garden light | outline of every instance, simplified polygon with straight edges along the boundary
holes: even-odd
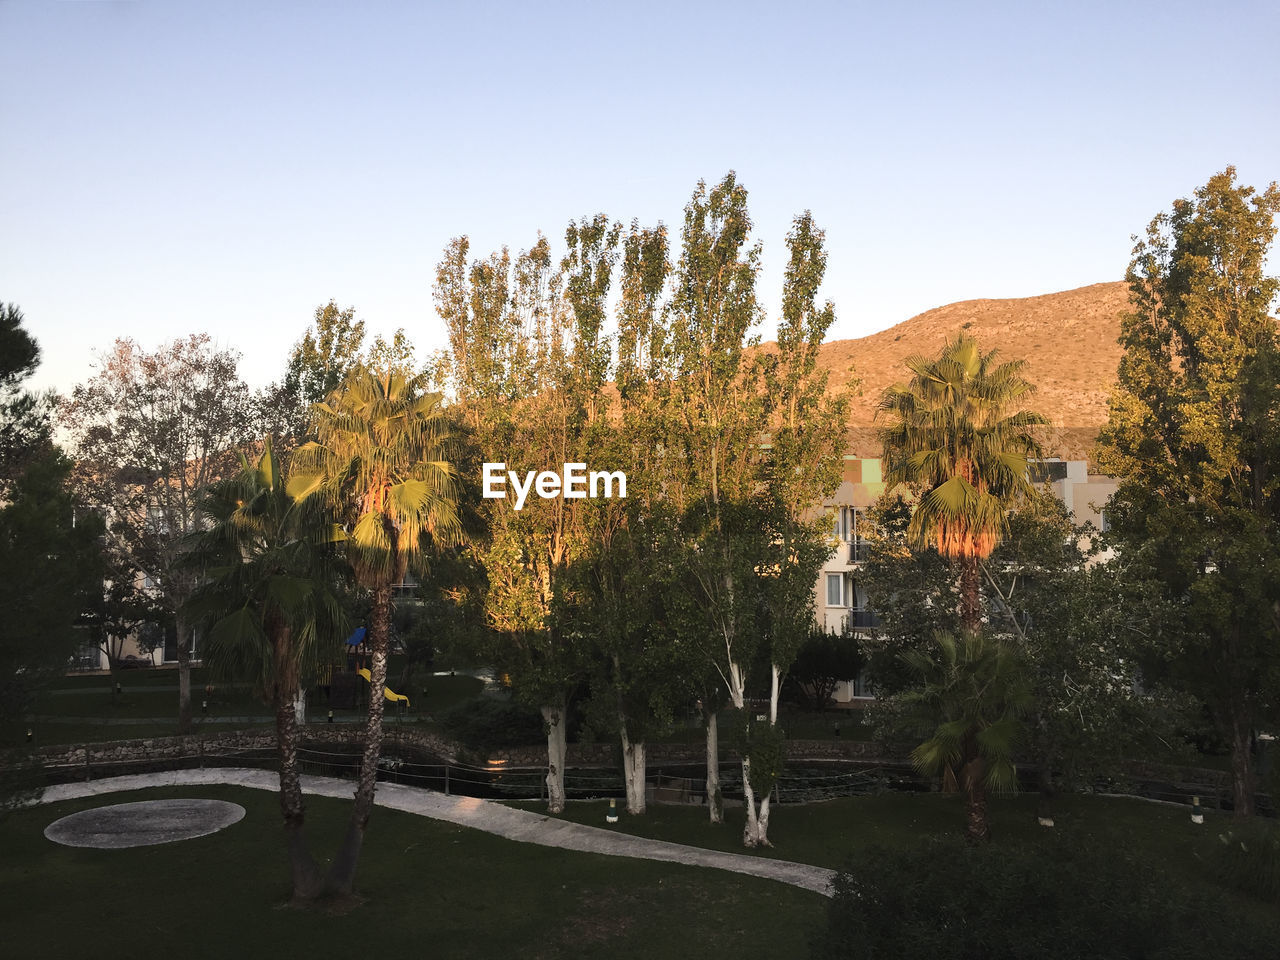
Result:
[[[1192,824],[1203,824],[1204,820],[1203,813],[1203,809],[1200,804],[1199,797],[1195,796],[1192,803],[1191,820]]]
[[[610,824],[617,823],[619,818],[618,816],[616,799],[610,799],[608,813],[605,821]]]

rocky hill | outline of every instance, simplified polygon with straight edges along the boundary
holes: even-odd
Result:
[[[928,311],[869,337],[824,343],[819,362],[831,372],[833,385],[847,376],[850,369],[861,382],[850,423],[850,452],[860,456],[879,456],[880,448],[874,437],[873,419],[877,402],[885,386],[908,379],[904,359],[913,355],[936,356],[945,341],[963,330],[977,339],[984,350],[998,349],[1002,359],[1026,359],[1025,375],[1039,388],[1029,406],[1049,418],[1054,426],[1046,438],[1046,454],[1072,459],[1088,459],[1098,430],[1106,422],[1108,395],[1114,381],[1121,352],[1118,343],[1120,313],[1127,308],[1127,287],[1115,281],[1032,298],[962,301]]]

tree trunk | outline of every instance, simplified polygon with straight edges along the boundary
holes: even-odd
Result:
[[[192,728],[191,683],[191,634],[184,619],[180,614],[176,619],[175,623],[179,684],[179,700],[178,731],[181,735],[190,733]]]
[[[1251,817],[1255,814],[1255,802],[1253,784],[1251,745],[1251,724],[1247,708],[1238,701],[1229,706],[1229,729],[1231,749],[1231,769],[1234,818],[1239,819]]]
[[[960,617],[965,630],[977,633],[981,627],[980,578],[979,558],[975,557],[965,557],[960,560]]]
[[[987,843],[990,838],[987,797],[984,783],[985,764],[981,757],[973,757],[963,767],[962,776],[966,797],[966,836],[969,841],[976,843]]]
[[[744,828],[744,845],[748,847],[771,846],[767,836],[772,789],[765,793],[757,805],[754,789],[749,782],[750,770],[750,756],[743,758],[744,801],[747,813],[746,824]],[[770,727],[776,727],[781,672],[777,664],[771,664],[770,702],[768,720]]]
[[[743,837],[744,846],[751,848],[761,845],[761,833],[754,791],[750,781],[751,761],[749,756],[744,756],[741,763],[742,769],[744,800],[746,815]]]
[[[548,771],[546,777],[548,793],[548,812],[554,814],[562,813],[565,806],[564,767],[567,750],[567,742],[565,717],[566,707],[562,704],[542,707],[541,712],[546,730],[548,746]]]
[[[384,586],[374,590],[374,599],[370,614],[370,667],[369,700],[363,751],[354,804],[346,835],[330,869],[325,886],[328,893],[349,897],[353,892],[355,876],[367,824],[372,811],[381,754],[391,608],[390,587]]]
[[[705,710],[704,719],[706,735],[706,793],[710,822],[714,824],[723,823],[723,801],[719,778],[718,718],[715,710]]]
[[[626,812],[631,815],[644,815],[646,808],[646,746],[644,742],[632,742],[628,737],[624,724],[621,733],[623,770],[626,793]]]
[[[292,877],[292,899],[296,904],[317,897],[323,886],[323,877],[309,850],[304,831],[304,805],[297,754],[297,724],[291,694],[284,688],[277,691],[276,722],[280,771],[280,800]]]

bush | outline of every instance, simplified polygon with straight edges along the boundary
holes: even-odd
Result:
[[[486,697],[459,703],[440,714],[439,719],[446,731],[469,749],[480,751],[499,749],[503,747],[541,744],[545,739],[542,717],[537,710],[512,702]]]
[[[1057,837],[1032,850],[969,846],[960,841],[939,840],[909,852],[871,849],[838,875],[826,929],[813,941],[814,958],[930,958],[934,960],[1064,960],[1149,958],[1153,960],[1202,960],[1203,956],[1273,957],[1280,926],[1244,909],[1220,892],[1191,894],[1166,873],[1154,871],[1111,849],[1105,856],[1075,848]]]

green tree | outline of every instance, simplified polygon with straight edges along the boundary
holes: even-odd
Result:
[[[597,463],[595,442],[607,442],[604,390],[610,348],[603,321],[621,229],[601,215],[572,224],[565,233],[569,251],[556,269],[545,237],[513,260],[506,249],[468,267],[466,238],[451,242],[437,270],[436,303],[448,326],[453,357],[454,391],[485,462],[504,463],[521,474],[530,469],[559,469],[562,463]],[[484,500],[488,534],[480,548],[488,581],[485,603],[495,664],[512,676],[516,697],[542,712],[548,745],[548,804],[553,813],[562,809],[569,698],[583,680],[582,645],[571,624],[570,572],[589,546],[586,500],[530,496],[517,511],[509,497]]]
[[[6,612],[0,627],[0,657],[6,665],[0,683],[0,722],[14,724],[29,710],[36,692],[46,681],[66,670],[70,657],[89,640],[81,628],[83,616],[102,586],[102,558],[99,540],[103,527],[97,516],[78,503],[69,491],[70,462],[55,448],[50,447],[29,459],[26,467],[13,483],[7,501],[0,508],[0,608]]]
[[[189,535],[200,529],[199,499],[210,484],[236,471],[235,448],[254,436],[255,402],[238,373],[238,353],[216,349],[207,334],[177,339],[149,353],[128,339],[117,340],[112,350],[100,358],[100,371],[78,387],[60,409],[60,423],[70,436],[70,448],[76,463],[76,482],[84,498],[105,516],[111,549],[125,554],[145,574],[174,621],[179,679],[178,731],[191,731],[190,671],[193,657],[193,634],[183,608],[197,582],[197,572],[181,560]]]
[[[986,611],[989,630],[1019,649],[1035,703],[1027,715],[1026,743],[1037,764],[1041,824],[1052,826],[1054,797],[1059,788],[1086,784],[1099,776],[1120,774],[1125,756],[1147,755],[1176,739],[1177,722],[1187,720],[1176,699],[1150,677],[1141,676],[1138,664],[1149,658],[1151,621],[1148,605],[1132,594],[1121,559],[1102,560],[1097,529],[1073,526],[1062,503],[1049,492],[1039,491],[1010,514],[1005,540],[981,566],[989,600]]]
[[[1139,677],[1139,665],[1150,650],[1151,615],[1131,592],[1121,560],[1101,561],[1097,529],[1073,526],[1062,503],[1048,491],[1038,489],[1009,512],[1003,542],[979,565],[983,583],[981,615],[987,636],[1018,651],[1033,698],[1024,732],[1026,752],[1036,761],[1041,797],[1040,818],[1050,826],[1057,791],[1090,782],[1095,776],[1120,774],[1124,757],[1167,745],[1181,716],[1178,702],[1149,677]],[[902,659],[903,652],[931,648],[935,633],[960,634],[963,630],[953,598],[959,587],[955,569],[931,548],[912,550],[905,535],[911,508],[898,494],[889,494],[872,512],[872,550],[864,571],[868,593],[882,626],[863,641],[878,694],[881,734],[891,739],[900,733],[893,698],[918,681]]]
[[[39,367],[40,350],[36,340],[23,328],[24,318],[18,305],[0,303],[0,501],[9,493],[11,485],[32,457],[40,456],[47,448],[50,438],[50,416],[54,400],[51,394],[35,394],[22,388],[22,383]]]
[[[584,511],[586,547],[573,571],[571,614],[587,652],[594,725],[620,738],[628,814],[639,815],[645,811],[646,745],[649,738],[667,729],[680,706],[693,699],[687,679],[691,663],[665,615],[663,585],[676,516],[663,494],[665,465],[659,452],[665,432],[667,372],[663,357],[667,331],[658,304],[670,268],[665,227],[643,228],[634,222],[622,243],[617,324],[616,400],[604,389],[590,403],[612,414],[595,422],[591,435],[593,460],[627,475],[628,498],[590,501]],[[594,328],[602,322],[605,308],[605,249],[612,249],[619,228],[598,217],[571,228],[567,288],[575,310]],[[608,356],[598,346],[587,356],[595,371],[608,370]]]
[[[667,491],[681,515],[680,584],[687,596],[671,599],[687,614],[678,619],[685,641],[700,649],[724,686],[732,707],[745,709],[747,670],[758,648],[756,576],[751,552],[751,521],[746,518],[748,500],[755,494],[766,414],[758,364],[750,363],[750,352],[760,344],[753,331],[762,317],[754,289],[762,248],[749,240],[752,226],[747,207],[747,192],[732,172],[713,188],[700,181],[685,209],[679,258],[673,275],[674,289],[669,306],[669,350],[672,383],[665,449],[670,451]],[[708,797],[718,796],[718,721],[715,711],[706,709]],[[758,836],[755,802],[743,840],[753,843]],[[716,803],[710,803],[711,822],[720,822],[723,814]]]
[[[839,479],[853,381],[849,379],[829,391],[829,374],[817,366],[820,347],[836,315],[830,300],[819,308],[816,297],[827,268],[823,234],[808,211],[796,218],[786,240],[789,252],[776,351],[761,354],[769,436],[760,463],[761,488],[751,501],[760,521],[751,525],[760,534],[755,550],[762,616],[760,624],[768,652],[769,676],[768,744],[782,741],[777,721],[781,682],[810,633],[814,620],[814,584],[830,551],[827,524],[812,518],[814,506],[835,492]],[[748,833],[753,819],[757,830],[748,845],[768,845],[769,799],[780,768],[781,750],[771,748],[769,764],[750,757],[751,791],[760,797],[758,811],[748,811]]]
[[[376,374],[361,368],[354,371],[328,401],[313,406],[313,429],[317,439],[298,448],[293,455],[288,490],[300,503],[315,495],[331,506],[347,531],[346,552],[357,582],[372,598],[369,620],[370,695],[364,745],[354,807],[347,835],[330,871],[328,885],[336,894],[351,894],[366,825],[372,810],[381,745],[393,585],[402,582],[411,562],[423,563],[430,550],[453,543],[460,532],[456,470],[451,461],[450,421],[439,394],[423,393],[418,382],[389,369]]]
[[[878,406],[887,421],[880,429],[888,485],[904,484],[919,496],[906,533],[915,547],[931,544],[958,567],[960,583],[960,617],[966,629],[977,630],[980,625],[980,561],[994,549],[1004,529],[1007,511],[1014,498],[1032,493],[1027,466],[1028,458],[1041,455],[1032,428],[1048,422],[1035,412],[1009,409],[1034,393],[1034,386],[1021,376],[1024,360],[996,364],[996,350],[983,354],[976,341],[964,334],[947,343],[937,358],[912,357],[906,362],[913,375],[910,381],[887,388]]]
[[[1231,748],[1234,809],[1238,817],[1255,812],[1250,736],[1259,718],[1274,711],[1280,654],[1280,414],[1280,348],[1272,309],[1280,283],[1264,271],[1280,205],[1280,191],[1273,182],[1262,194],[1235,182],[1235,168],[1228,167],[1197,190],[1193,199],[1175,200],[1171,213],[1157,216],[1137,243],[1127,273],[1131,310],[1123,316],[1120,341],[1124,349],[1107,425],[1099,440],[1099,464],[1122,482],[1108,509],[1112,538],[1134,571],[1144,569],[1172,612],[1162,638],[1176,654],[1172,665],[1176,681],[1207,703]]]
[[[280,796],[295,902],[313,899],[323,891],[323,875],[309,851],[304,829],[305,814],[297,752],[299,718],[294,711],[300,691],[321,663],[333,660],[348,626],[342,609],[334,544],[345,537],[317,497],[299,504],[287,491],[284,476],[268,438],[255,466],[242,456],[240,473],[214,485],[200,503],[209,527],[197,536],[188,557],[206,572],[207,579],[198,587],[187,606],[193,620],[207,628],[207,661],[213,673],[252,680],[256,689],[274,709],[280,781]]]
[[[170,614],[154,595],[145,588],[144,575],[129,555],[119,549],[118,544],[110,543],[103,548],[103,589],[92,598],[84,619],[87,637],[101,652],[107,661],[109,682],[114,696],[119,687],[117,670],[123,658],[126,645],[131,642],[146,653],[153,649],[145,642],[145,629],[147,625],[157,626],[166,623]]]
[[[800,648],[788,674],[788,679],[800,687],[800,693],[814,710],[823,711],[829,706],[839,683],[854,680],[865,665],[865,658],[858,644],[853,637],[829,633],[811,625],[809,637]]]
[[[926,739],[912,751],[912,763],[924,774],[942,777],[945,790],[964,790],[966,801],[965,833],[971,841],[986,842],[990,836],[987,805],[988,790],[1013,791],[1017,783],[1012,751],[1022,731],[1021,716],[1031,707],[1032,695],[1022,660],[1012,646],[977,632],[964,632],[958,637],[941,632],[934,637],[934,651],[912,650],[903,654],[904,662],[920,683],[898,698],[907,718]]]
[[[295,400],[304,426],[310,414],[310,405],[325,401],[338,387],[362,357],[365,335],[364,320],[356,320],[354,307],[339,309],[335,301],[330,300],[327,304],[316,309],[313,323],[292,347],[282,385],[284,390]]]
[[[22,385],[39,363],[39,346],[24,328],[22,311],[15,305],[0,304],[0,610],[5,611],[0,627],[0,722],[12,730],[26,717],[43,685],[66,669],[70,657],[87,642],[84,615],[101,592],[103,568],[101,519],[73,497],[69,482],[71,464],[50,440],[50,399],[25,392]],[[11,756],[5,773],[0,776],[0,807],[29,798],[28,765]]]
[[[880,697],[889,697],[909,687],[915,678],[907,671],[900,655],[905,651],[927,645],[938,632],[957,634],[964,629],[955,599],[960,591],[956,566],[930,546],[918,547],[908,535],[914,505],[902,488],[887,491],[868,511],[863,531],[870,545],[860,576],[880,626],[862,640],[867,657],[869,677]]]
[[[359,365],[376,370],[394,369],[408,380],[417,374],[414,346],[403,328],[396,329],[389,342],[378,334],[366,345],[366,321],[356,319],[354,306],[341,309],[331,299],[327,304],[316,308],[313,322],[291,349],[282,381],[268,388],[263,399],[264,418],[284,452],[303,440],[311,417],[312,405],[326,400]]]

